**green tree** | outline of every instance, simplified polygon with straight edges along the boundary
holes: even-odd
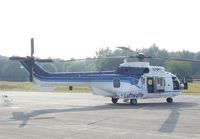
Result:
[[[57,72],[57,68],[54,63],[43,63],[39,64],[47,71],[50,72],[54,73],[52,72]]]
[[[110,57],[114,57],[122,55],[122,52],[119,50],[114,51],[114,52],[107,47],[108,48],[102,49],[104,48],[100,49],[97,53],[96,51],[96,57],[101,59],[97,59],[95,63],[96,63],[96,69],[100,71],[115,70],[123,61],[123,59],[109,58]],[[109,59],[106,59],[107,58]]]
[[[200,52],[195,53],[188,51],[169,52],[164,49],[159,49],[159,47],[154,43],[151,47],[144,49],[137,49],[134,51],[126,51],[118,49],[117,49],[113,51],[108,48],[110,47],[104,48],[102,48],[96,52],[95,58],[103,58],[101,59],[91,60],[91,58],[87,58],[85,61],[63,62],[45,63],[41,63],[42,67],[46,70],[50,72],[75,72],[90,71],[94,71],[99,70],[97,71],[106,70],[115,70],[122,62],[123,64],[123,59],[103,59],[106,57],[111,57],[136,55],[136,52],[143,52],[148,56],[165,58],[170,57],[176,58],[193,59],[200,60]],[[172,72],[174,73],[178,73],[182,76],[188,77],[192,75],[195,78],[199,78],[200,72],[200,64],[198,63],[194,63],[175,61],[169,61],[161,60],[149,59],[146,61],[149,61],[151,65],[161,66],[165,66],[167,70]],[[0,55],[0,80],[21,81],[27,81],[28,79],[28,75],[18,62],[11,61],[6,57]],[[135,59],[130,58],[126,60],[130,62],[134,61],[138,61]],[[56,60],[61,60],[59,59],[55,59],[56,62]]]
[[[195,62],[193,64],[192,62],[192,66],[193,72],[192,70],[193,75],[197,75],[200,76],[200,64]],[[200,51],[196,53],[195,56],[195,60],[200,60]],[[196,78],[196,77],[195,76],[195,78]]]
[[[3,66],[2,70],[2,74],[1,76],[3,80],[10,81],[27,81],[28,79],[28,75],[24,69],[25,68],[22,68],[19,62],[14,61],[10,61],[8,62]]]
[[[185,78],[183,77],[189,78],[191,76],[192,72],[192,70],[191,63],[187,62],[177,61],[166,61],[165,64],[166,69],[171,72],[175,74],[178,74],[180,77]]]

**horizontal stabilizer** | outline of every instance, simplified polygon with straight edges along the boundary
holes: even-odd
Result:
[[[51,92],[55,90],[56,88],[56,86],[51,85],[47,85],[35,84],[35,86],[34,84],[32,88],[35,90],[46,92]]]

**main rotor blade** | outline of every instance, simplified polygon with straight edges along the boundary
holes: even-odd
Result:
[[[8,58],[11,60],[18,60],[19,61],[23,60],[27,60],[27,57],[21,57],[17,56],[13,56]]]
[[[38,58],[34,60],[37,62],[53,62],[53,60],[51,59],[40,59]]]
[[[200,64],[200,60],[189,59],[181,58],[167,57],[150,57],[148,58],[154,59],[167,60],[172,60],[179,61],[192,62],[199,62]]]
[[[179,58],[165,58],[168,60],[173,60],[180,61],[193,62],[200,62],[200,60],[189,59]]]
[[[99,57],[91,58],[81,59],[77,59],[63,60],[56,60],[54,61],[62,62],[66,62],[79,61],[93,60],[109,59],[116,59],[129,58],[134,58],[136,57],[128,56],[119,56],[115,57]]]

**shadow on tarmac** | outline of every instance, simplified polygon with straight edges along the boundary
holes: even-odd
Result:
[[[29,113],[21,112],[13,112],[12,115],[11,120],[20,121],[21,121],[21,124],[18,126],[21,128],[25,127],[27,124],[29,120],[38,119],[53,119],[56,117],[48,117],[40,118],[37,116],[54,113],[76,112],[87,111],[109,110],[118,109],[135,109],[158,110],[171,110],[171,112],[168,117],[162,125],[158,131],[164,133],[169,133],[173,132],[175,128],[180,115],[179,111],[184,108],[189,108],[199,105],[196,103],[180,102],[177,102],[173,103],[140,103],[134,106],[126,103],[108,104],[107,104],[96,106],[77,107],[73,106],[72,107],[73,108],[59,109],[46,109],[34,110]],[[71,106],[67,106],[70,107],[71,107]]]

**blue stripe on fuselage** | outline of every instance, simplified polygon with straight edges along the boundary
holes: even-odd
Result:
[[[46,82],[112,82],[114,78],[117,78],[121,80],[121,82],[125,82],[130,83],[131,80],[135,80],[134,81],[137,85],[139,78],[142,76],[140,75],[129,75],[129,76],[121,74],[118,74],[114,71],[93,72],[85,72],[67,73],[50,73],[46,71],[41,67],[38,64],[34,63],[33,66],[33,74],[35,79]],[[20,61],[27,71],[30,71],[31,63],[28,61]]]

